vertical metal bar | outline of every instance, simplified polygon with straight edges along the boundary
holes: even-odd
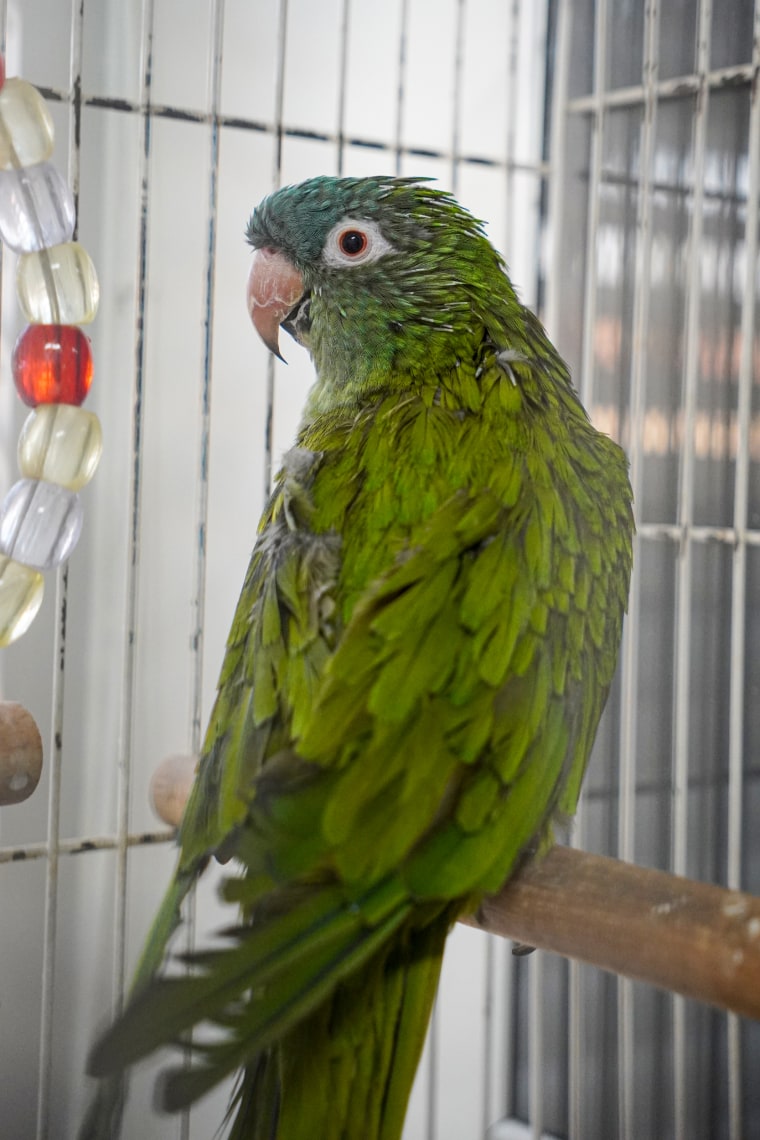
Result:
[[[592,115],[589,160],[589,194],[586,227],[586,249],[579,393],[584,406],[591,411],[594,392],[594,343],[596,324],[598,272],[597,247],[601,208],[601,195],[605,116],[604,93],[606,86],[607,62],[607,0],[597,0],[594,34],[593,91],[596,102]],[[582,969],[580,963],[571,959],[569,966],[568,1085],[568,1131],[570,1140],[581,1140],[585,1133],[583,1105],[583,1083],[585,1028]],[[576,813],[573,844],[583,847],[584,835],[583,796]]]
[[[742,301],[740,324],[741,350],[739,366],[737,418],[737,447],[734,495],[734,535],[732,587],[727,830],[727,886],[740,889],[742,876],[742,812],[744,785],[744,704],[745,698],[747,535],[749,499],[750,441],[756,301],[755,278],[759,241],[760,187],[760,83],[756,80],[760,73],[760,0],[755,0],[752,63],[756,78],[750,89],[747,194],[744,243],[746,278]],[[741,1076],[742,1070],[741,1027],[738,1016],[729,1015],[727,1019],[728,1053],[729,1140],[741,1140],[743,1133]]]
[[[558,0],[556,62],[553,90],[553,106],[551,110],[551,145],[550,168],[548,186],[548,216],[550,224],[550,263],[551,267],[546,286],[546,325],[550,336],[556,337],[559,326],[559,313],[561,302],[560,284],[563,279],[562,213],[561,206],[566,191],[567,177],[566,170],[567,164],[565,131],[569,76],[571,32],[571,6],[569,0]]]
[[[597,273],[596,249],[599,221],[603,140],[604,90],[606,78],[607,0],[599,0],[594,27],[594,66],[593,89],[598,101],[592,121],[592,134],[589,161],[589,198],[587,219],[584,300],[584,325],[582,337],[579,391],[585,406],[590,407],[593,395],[594,361],[594,332],[596,316]],[[561,206],[566,188],[566,163],[565,130],[569,67],[571,19],[569,5],[560,0],[557,18],[556,60],[552,114],[549,195],[549,215],[551,222],[551,270],[547,284],[546,308],[548,329],[555,334],[558,328],[559,284],[563,279]],[[582,1069],[584,1038],[582,983],[581,966],[572,960],[569,965],[568,1088],[568,1129],[571,1140],[579,1140],[584,1134]],[[573,843],[579,845],[583,842],[583,804],[581,800],[575,820]]]
[[[399,40],[397,91],[396,96],[395,155],[394,173],[398,176],[401,172],[401,165],[403,138],[403,118],[405,99],[407,53],[407,44],[409,20],[409,6],[410,0],[401,0],[401,10]]]
[[[120,737],[118,747],[118,792],[116,845],[117,873],[115,909],[114,984],[114,1013],[119,1013],[124,1001],[127,910],[128,841],[136,664],[138,636],[138,596],[141,543],[143,431],[143,405],[146,357],[146,323],[150,153],[151,149],[151,89],[152,83],[154,0],[143,0],[141,43],[141,142],[138,173],[140,216],[138,243],[137,304],[135,336],[135,364],[132,433],[132,468],[130,482],[130,500],[131,513],[126,582],[124,659],[120,717]]]
[[[481,1127],[483,1136],[486,1136],[491,1120],[491,1113],[493,1078],[493,1066],[492,1061],[495,1015],[494,975],[495,963],[494,942],[492,936],[487,935],[485,939],[484,953],[485,961],[485,979],[483,1025],[484,1059],[483,1071]]]
[[[191,649],[193,662],[191,686],[190,751],[199,752],[202,730],[202,699],[205,595],[207,560],[207,533],[213,349],[213,324],[217,238],[220,131],[219,115],[221,94],[224,0],[212,0],[210,19],[211,29],[209,82],[209,98],[211,121],[205,278],[204,286],[203,357],[200,390],[201,417],[200,424],[198,482],[198,497],[196,507],[196,552],[195,575],[192,603],[193,625],[191,639]]]
[[[349,35],[350,23],[350,12],[351,0],[343,0],[341,15],[341,26],[340,69],[338,99],[338,141],[337,172],[339,177],[344,174],[345,146],[345,116]]]
[[[51,1134],[51,1096],[53,1069],[53,1040],[55,997],[55,963],[57,947],[57,913],[59,873],[60,815],[62,768],[66,649],[66,627],[68,584],[68,564],[59,568],[56,577],[56,622],[53,650],[53,677],[51,706],[50,763],[47,834],[47,854],[42,971],[41,980],[41,1011],[37,1108],[37,1140],[46,1140]],[[80,151],[82,40],[84,0],[73,0],[70,38],[68,175],[78,211]]]
[[[509,20],[507,50],[508,68],[506,94],[506,121],[505,154],[506,167],[505,224],[505,251],[507,259],[511,257],[513,245],[515,205],[514,184],[514,167],[518,102],[517,95],[519,79],[519,38],[520,24],[523,8],[521,0],[512,0]],[[502,1093],[499,1107],[508,1115],[514,1115],[516,1098],[515,1087],[515,1053],[517,1004],[515,998],[515,958],[508,949],[506,954],[491,955],[492,970],[498,965],[504,970],[502,1015],[503,1021],[503,1049],[504,1061],[502,1071],[499,1075],[502,1086]],[[486,1097],[486,1111],[491,1112],[491,1095]],[[485,1125],[491,1123],[490,1116]],[[484,1136],[487,1130],[484,1126]]]
[[[679,473],[679,526],[681,534],[678,557],[676,615],[676,645],[673,770],[672,775],[672,840],[671,867],[676,874],[687,875],[689,743],[693,544],[690,537],[694,518],[694,435],[699,369],[699,336],[703,215],[703,197],[709,89],[706,77],[709,65],[712,0],[700,0],[697,54],[697,68],[700,84],[693,124],[694,177],[688,249],[687,301],[683,387],[683,429]],[[675,995],[672,1000],[673,1024],[673,1072],[674,1134],[677,1140],[687,1140],[686,1065],[686,1007],[684,998]]]
[[[451,189],[454,194],[458,192],[461,127],[462,95],[462,87],[464,64],[464,53],[466,18],[466,0],[457,0],[454,64],[452,91],[452,102],[451,171]]]
[[[516,1043],[518,1037],[516,1023],[517,1014],[515,966],[516,960],[509,946],[502,958],[504,974],[503,1034],[504,1048],[504,1087],[502,1101],[502,1106],[507,1116],[514,1115],[516,1099],[515,1083],[515,1065]]]
[[[512,256],[514,228],[514,185],[515,175],[514,166],[516,146],[516,129],[518,109],[519,57],[519,26],[522,9],[521,0],[511,0],[507,50],[506,123],[505,154],[506,168],[505,252],[508,259]]]
[[[688,780],[691,596],[692,536],[694,502],[694,426],[696,410],[699,356],[700,280],[703,207],[703,191],[708,93],[704,70],[709,62],[704,26],[705,13],[710,20],[711,0],[701,0],[698,72],[701,82],[693,123],[694,179],[688,248],[688,268],[683,391],[683,435],[680,467],[678,520],[681,534],[678,570],[678,596],[676,616],[676,671],[673,780],[672,789],[672,871],[685,876],[687,869],[687,813]],[[709,23],[706,34],[709,42]]]
[[[283,132],[283,111],[288,11],[288,0],[279,0],[278,9],[275,76],[274,135],[274,148],[272,174],[272,190],[277,189],[281,183]],[[273,354],[268,354],[266,396],[266,421],[264,443],[264,484],[265,498],[271,490],[273,463],[273,432],[275,369],[275,362]]]
[[[582,342],[579,393],[586,408],[590,409],[593,395],[594,373],[594,343],[597,309],[598,257],[597,246],[601,211],[603,150],[605,119],[604,93],[606,86],[607,54],[607,0],[597,0],[594,39],[593,93],[595,98],[595,106],[591,118],[591,130],[589,172],[589,191],[587,220]]]
[[[510,944],[501,939],[488,935],[485,940],[486,988],[485,993],[487,1029],[485,1036],[486,1074],[483,1087],[483,1137],[490,1135],[492,1126],[507,1116],[514,1115],[513,1109],[512,1088],[514,999],[513,966],[516,960],[512,954]]]
[[[531,956],[529,962],[529,1119],[532,1140],[541,1140],[543,1128],[543,1077],[542,1064],[544,1048],[543,1019],[543,953],[538,949]]]
[[[544,967],[545,959],[543,953],[536,951],[531,957],[529,967],[529,1025],[528,1084],[529,1124],[533,1140],[541,1140],[544,1120],[544,1097],[545,1093],[544,1076]],[[556,209],[560,200],[558,196],[553,198],[552,205]],[[553,218],[554,233],[558,235],[558,229]],[[537,296],[540,298],[540,278]],[[558,119],[553,121],[553,125],[558,125]],[[562,158],[564,161],[564,147],[562,147]],[[559,105],[555,101],[555,109]],[[544,58],[548,57],[545,51]],[[556,135],[553,141],[557,141]]]
[[[193,595],[191,604],[192,622],[191,641],[192,669],[191,678],[189,750],[196,756],[200,751],[202,736],[202,697],[207,557],[207,539],[212,380],[213,370],[213,327],[217,239],[220,130],[219,114],[221,101],[222,57],[224,22],[224,0],[212,0],[210,12],[210,52],[208,82],[208,99],[210,118],[210,142],[206,257],[204,290],[203,359],[200,381],[200,422],[198,488],[195,523],[196,539],[196,554]],[[192,891],[185,903],[185,940],[188,951],[193,948],[195,940],[196,896]],[[180,1124],[180,1140],[190,1140],[190,1109],[182,1113]],[[185,1052],[185,1064],[190,1064],[190,1048]]]
[[[585,1056],[585,1024],[583,995],[584,991],[582,970],[579,962],[571,958],[569,965],[569,987],[568,1040],[568,1140],[580,1140],[584,1135],[583,1077]],[[582,835],[579,827],[583,814],[581,803],[576,818],[576,843],[582,846]]]
[[[466,0],[457,0],[457,7],[452,91],[451,186],[452,192],[456,193],[458,188],[459,146],[461,122],[461,93],[464,53],[464,32],[466,12]],[[435,1002],[428,1031],[429,1046],[428,1055],[427,1119],[427,1140],[436,1140],[437,1134],[439,1084],[438,1079],[440,1022],[438,1001]],[[399,52],[399,79],[397,93],[396,173],[400,173],[400,165],[403,98],[405,85],[406,41],[408,22],[408,0],[403,0]]]
[[[598,239],[601,211],[605,115],[604,93],[606,89],[607,61],[608,13],[606,0],[597,0],[594,32],[593,92],[596,104],[592,113],[589,158],[589,192],[586,227],[586,242],[582,340],[579,391],[584,406],[591,412],[594,396],[595,360],[594,346],[597,314],[598,275]],[[579,1140],[585,1133],[583,1107],[583,1071],[585,1035],[582,967],[577,961],[571,960],[569,967],[568,1085],[569,1097],[568,1111],[570,1140]],[[584,838],[584,814],[582,797],[575,820],[573,843],[582,847]]]
[[[403,120],[406,88],[407,46],[409,22],[409,0],[401,0],[401,7],[398,52],[398,70],[396,92],[396,114],[394,148],[395,154],[394,172],[397,176],[401,174],[403,139]],[[427,1066],[428,1070],[426,1140],[436,1140],[438,1071],[439,1004],[437,999],[433,1006],[428,1032]]]
[[[438,1067],[440,1005],[439,998],[436,998],[433,1006],[430,1023],[428,1030],[428,1077],[426,1106],[427,1110],[426,1131],[427,1140],[437,1140],[437,1107],[438,1083],[437,1079]]]
[[[645,11],[643,72],[644,110],[640,136],[640,174],[636,221],[637,239],[635,267],[629,434],[630,473],[635,502],[641,501],[643,455],[643,428],[645,407],[647,330],[649,320],[651,247],[652,243],[652,178],[657,106],[658,53],[660,8],[658,0],[648,0]],[[622,643],[622,707],[621,712],[619,830],[618,855],[624,860],[633,861],[635,854],[635,799],[638,699],[640,580],[639,559],[640,541],[635,539],[633,568],[628,614]],[[618,983],[618,1058],[619,1116],[618,1131],[620,1140],[634,1140],[634,1036],[633,983],[622,978]]]
[[[56,609],[58,616],[55,634],[53,691],[51,713],[50,777],[48,804],[47,851],[43,953],[41,984],[41,1012],[37,1109],[37,1140],[46,1140],[50,1133],[50,1095],[52,1083],[54,1006],[55,1002],[55,962],[57,942],[57,909],[59,858],[63,706],[65,671],[66,608],[68,567],[61,567],[56,578]]]

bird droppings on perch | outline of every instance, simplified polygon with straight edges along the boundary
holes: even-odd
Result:
[[[6,806],[22,802],[33,793],[39,781],[42,769],[43,754],[41,737],[34,718],[21,704],[14,702],[0,702],[0,805]]]
[[[162,821],[175,828],[180,824],[195,776],[198,759],[196,755],[173,754],[164,758],[157,766],[151,779],[149,790],[150,802],[155,813]]]

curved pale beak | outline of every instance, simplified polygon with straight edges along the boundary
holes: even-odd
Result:
[[[262,340],[272,353],[281,359],[278,337],[280,324],[293,309],[304,294],[304,285],[302,275],[281,252],[271,247],[266,247],[256,250],[249,275],[247,289],[247,305],[253,324]]]

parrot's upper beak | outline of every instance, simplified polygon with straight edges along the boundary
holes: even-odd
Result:
[[[304,294],[304,282],[300,273],[282,252],[270,247],[263,247],[255,252],[248,280],[247,291],[248,310],[255,328],[263,341],[273,354],[282,359],[279,349],[278,335],[280,325]]]

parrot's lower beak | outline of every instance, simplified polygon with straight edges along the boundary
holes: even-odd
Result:
[[[283,321],[293,310],[304,295],[304,283],[301,274],[282,252],[270,247],[264,247],[256,251],[248,278],[247,293],[248,310],[255,328],[263,341],[273,354],[283,360],[279,348],[279,328]]]

